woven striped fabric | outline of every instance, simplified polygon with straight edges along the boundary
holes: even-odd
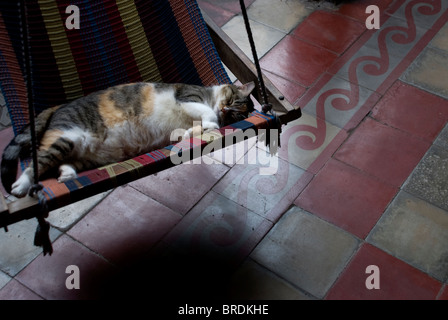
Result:
[[[263,129],[268,130],[277,128],[276,120],[274,116],[255,111],[247,119],[219,129],[213,130],[196,137],[185,139],[175,144],[136,157],[119,163],[114,163],[104,167],[84,172],[77,178],[60,184],[56,179],[49,179],[42,182],[44,192],[50,209],[57,208],[124,184],[171,167],[178,164],[200,157],[208,153],[207,151],[215,151],[234,143],[235,137],[243,138],[249,138],[257,134]],[[248,131],[252,131],[252,135],[245,135]]]
[[[196,1],[190,0],[72,0],[26,0],[28,25],[30,38],[29,45],[31,58],[34,106],[37,113],[47,108],[67,102],[96,91],[119,84],[143,81],[151,82],[184,83],[203,85],[221,84],[230,82],[214,46]],[[29,122],[26,86],[24,78],[23,36],[21,32],[21,16],[18,3],[14,1],[1,1],[0,6],[0,85],[8,108],[15,134]],[[75,5],[79,10],[79,28],[68,29],[65,22],[71,22],[72,11],[66,12],[68,5]]]

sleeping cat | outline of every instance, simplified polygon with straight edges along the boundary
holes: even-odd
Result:
[[[205,87],[182,84],[138,83],[120,85],[94,93],[65,104],[48,109],[40,113],[35,122],[36,134],[39,142],[38,157],[38,171],[40,177],[54,169],[59,169],[59,182],[64,182],[77,177],[77,171],[89,169],[124,160],[170,145],[170,134],[177,129],[185,129],[188,133],[192,132],[193,121],[201,121],[202,130],[211,130],[245,119],[255,108],[249,96],[255,86],[252,82],[242,86],[224,85]],[[32,164],[25,170],[15,183],[18,159],[29,157],[31,145],[30,130],[28,126],[24,131],[16,136],[4,150],[1,165],[1,178],[6,191],[18,197],[23,197],[28,191],[33,181],[33,168]]]

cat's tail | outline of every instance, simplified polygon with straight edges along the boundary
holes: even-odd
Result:
[[[30,156],[31,152],[31,140],[30,127],[26,126],[21,133],[14,137],[3,151],[1,165],[1,180],[6,192],[11,193],[11,185],[15,182],[17,174],[17,170],[19,158],[24,159]],[[35,121],[35,128],[37,141],[40,141],[47,127],[50,120],[54,113],[60,106],[58,106],[42,111]]]

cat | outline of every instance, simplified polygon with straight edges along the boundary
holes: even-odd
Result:
[[[38,168],[39,178],[53,170],[59,169],[59,182],[65,182],[77,177],[77,172],[128,159],[169,145],[171,133],[177,129],[185,129],[187,136],[193,132],[193,121],[201,121],[201,131],[216,129],[247,118],[254,108],[250,95],[255,87],[253,82],[240,86],[229,84],[205,87],[185,84],[149,83],[141,82],[116,86],[93,93],[68,103],[45,110],[38,115],[35,121],[36,134],[38,142]],[[1,179],[6,191],[17,197],[24,197],[31,186],[33,178],[33,165],[28,166],[15,183],[18,160],[29,157],[31,148],[30,126],[28,126],[10,142],[3,152],[1,167]]]

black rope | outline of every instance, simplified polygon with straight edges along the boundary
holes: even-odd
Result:
[[[48,215],[49,212],[46,199],[42,191],[42,185],[40,185],[38,180],[39,174],[38,170],[37,141],[35,126],[34,98],[32,80],[32,62],[30,50],[30,38],[28,30],[28,22],[26,0],[21,0],[19,6],[21,20],[22,48],[24,67],[24,78],[27,88],[27,97],[30,125],[30,129],[32,149],[33,175],[33,184],[29,191],[29,195],[33,197],[37,197],[39,202],[39,212],[35,215],[38,221],[38,225],[35,234],[34,245],[43,247],[43,254],[46,255],[47,253],[51,255],[53,251],[49,235],[50,224],[45,219]]]
[[[257,53],[255,44],[252,33],[248,16],[244,1],[245,0],[240,0],[240,4],[249,41],[254,61],[256,67],[261,94],[263,102],[262,109],[263,112],[266,113],[272,109],[272,105],[268,101],[268,96],[266,90],[260,65]]]

